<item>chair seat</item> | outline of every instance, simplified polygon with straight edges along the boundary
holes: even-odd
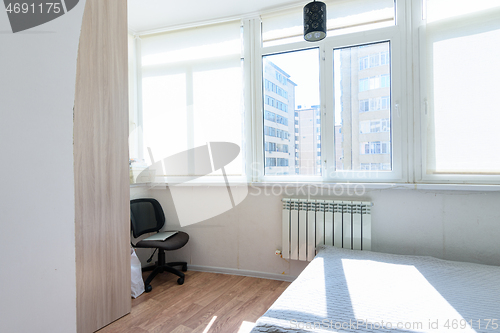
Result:
[[[182,231],[178,231],[176,234],[168,238],[164,241],[139,241],[134,247],[141,248],[157,248],[168,251],[172,250],[176,250],[181,248],[187,243],[189,239],[189,235]]]

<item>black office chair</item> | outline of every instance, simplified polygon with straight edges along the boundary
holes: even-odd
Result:
[[[159,241],[143,240],[138,242],[134,247],[141,248],[154,248],[158,249],[158,260],[154,266],[144,269],[144,271],[153,269],[152,273],[145,279],[145,291],[149,293],[152,289],[150,284],[156,275],[165,271],[172,273],[180,277],[177,281],[178,285],[183,285],[185,275],[180,271],[172,267],[175,266],[182,266],[182,271],[187,271],[187,262],[175,262],[165,263],[165,251],[177,250],[183,247],[189,241],[189,235],[179,230],[177,233],[163,241]],[[134,237],[136,238],[146,233],[157,232],[165,225],[165,216],[162,207],[156,199],[149,198],[131,200],[130,204],[131,222],[131,227]]]

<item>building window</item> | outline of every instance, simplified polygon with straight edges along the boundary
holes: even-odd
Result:
[[[370,106],[369,108],[370,102],[369,104],[369,99],[364,99],[359,101],[360,112],[365,112],[370,111]]]
[[[288,159],[282,158],[277,158],[277,166],[286,167],[290,166],[289,165],[289,163]]]
[[[388,110],[390,105],[390,98],[388,96],[384,96],[382,97],[381,98],[381,102],[380,104],[381,110]]]
[[[359,59],[359,69],[360,71],[365,69],[369,68],[369,58],[370,57],[366,56]]]
[[[374,98],[370,99],[370,108],[369,106],[370,111],[375,111],[380,110],[380,98]]]
[[[375,154],[390,154],[390,142],[381,142],[377,141],[375,142],[364,142],[360,143],[360,153],[364,155]]]
[[[387,52],[382,52],[380,55],[380,65],[388,65],[390,63],[389,60],[389,52],[385,51]]]
[[[359,91],[361,92],[366,91],[370,89],[370,79],[368,78],[363,78],[359,80]]]
[[[381,81],[380,86],[382,88],[390,87],[390,75],[388,74],[386,74],[381,76],[380,81]]]
[[[380,122],[381,123],[380,127],[380,131],[383,132],[390,132],[391,128],[390,123],[390,119],[388,118],[384,119],[381,119]]]
[[[364,70],[370,68],[376,67],[389,64],[389,52],[385,51],[385,52],[376,53],[372,53],[372,54],[368,56],[364,56],[359,58],[359,71]],[[359,46],[362,48],[364,47]]]
[[[391,164],[389,163],[361,163],[361,170],[390,170],[391,168]]]
[[[275,167],[277,165],[276,162],[276,158],[266,158],[266,166],[271,167]]]
[[[277,123],[282,124],[288,126],[288,119],[282,116],[278,115],[277,114],[276,121]]]
[[[380,88],[380,77],[378,76],[374,77],[370,77],[369,82],[369,88],[370,90]]]
[[[276,120],[276,114],[272,112],[268,111],[265,111],[265,119],[270,121],[275,122]]]

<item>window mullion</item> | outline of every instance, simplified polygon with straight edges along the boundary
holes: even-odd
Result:
[[[250,44],[249,53],[250,60],[248,77],[251,82],[249,82],[251,89],[250,97],[251,103],[251,130],[252,136],[251,141],[252,147],[251,152],[252,156],[252,160],[249,164],[250,168],[249,176],[251,176],[252,181],[261,181],[264,174],[264,152],[263,129],[263,106],[262,83],[262,57],[261,24],[260,17],[249,20],[248,24],[249,28],[248,35],[250,39],[249,44]]]
[[[335,170],[335,117],[334,100],[331,93],[328,92],[334,91],[333,68],[333,48],[326,43],[323,43],[320,49],[321,58],[320,65],[320,84],[321,94],[320,94],[322,114],[321,124],[322,138],[321,142],[322,166],[322,177],[324,181],[332,180],[329,170]]]
[[[243,51],[244,85],[244,94],[245,124],[245,143],[246,147],[242,147],[243,151],[240,153],[245,154],[245,172],[247,181],[254,181],[255,179],[253,172],[254,168],[253,165],[256,160],[254,117],[255,109],[254,86],[254,65],[253,67],[254,60],[255,38],[253,30],[254,23],[254,19],[251,18],[242,20],[243,32]]]

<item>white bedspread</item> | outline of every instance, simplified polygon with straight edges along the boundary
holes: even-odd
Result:
[[[252,332],[436,332],[500,332],[500,267],[449,261],[428,257],[394,255],[363,251],[348,250],[324,246],[316,257],[262,317],[258,321]]]

